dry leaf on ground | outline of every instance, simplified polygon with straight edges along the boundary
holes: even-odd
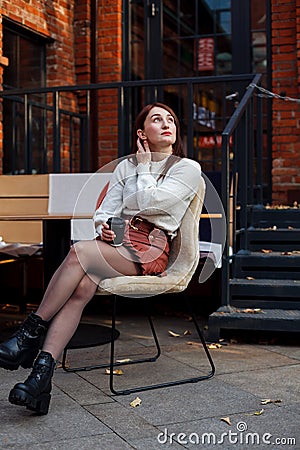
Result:
[[[222,347],[222,345],[218,343],[210,343],[212,344],[208,344],[207,347],[210,349],[218,349]]]
[[[123,370],[119,369],[115,369],[114,371],[113,369],[113,375],[122,375],[124,374]],[[110,373],[110,369],[106,369],[105,372],[105,374],[109,375]]]
[[[136,407],[140,405],[142,401],[139,397],[136,397],[131,403],[130,401],[130,406],[135,407]]]
[[[198,346],[203,345],[201,343],[192,341],[188,341],[187,344],[187,345],[191,345]]]
[[[271,404],[269,403],[273,403],[275,404],[280,403],[283,401],[280,399],[274,399],[276,400],[268,399],[262,399],[261,402],[262,405]]]
[[[170,330],[168,330],[169,335],[173,337],[180,337],[180,334],[174,332]]]
[[[263,414],[264,413],[264,409],[259,410],[261,411],[257,411],[253,413],[249,413],[245,415],[252,416],[258,416]]]
[[[229,425],[231,425],[231,422],[230,417],[224,417],[220,418],[220,420],[228,424]]]

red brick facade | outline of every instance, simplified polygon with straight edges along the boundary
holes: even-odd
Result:
[[[33,31],[53,40],[47,47],[46,63],[47,67],[47,86],[86,84],[91,83],[91,2],[80,0],[76,2],[61,0],[54,2],[35,0],[29,2],[25,0],[17,0],[13,2],[6,0],[2,0],[0,11],[0,20],[5,17]],[[93,82],[117,81],[121,80],[122,61],[121,56],[121,26],[122,0],[102,0],[99,4],[99,18],[97,26],[97,52],[99,62],[98,69]],[[98,109],[99,138],[98,145],[98,159],[96,163],[99,167],[117,157],[117,92],[105,92],[105,94],[99,94]],[[80,98],[65,95],[63,100],[70,109],[80,109]],[[0,83],[1,87],[4,65],[8,62],[2,53],[2,27],[0,23]],[[68,171],[67,148],[62,150],[62,171]],[[0,173],[2,173],[2,124],[1,120],[0,125]],[[64,162],[64,151],[66,157]]]
[[[299,195],[300,187],[300,106],[297,102],[278,100],[274,99],[273,104],[273,131],[272,135],[273,149],[273,168],[272,172],[273,192],[273,203],[285,203],[289,200],[300,202]],[[272,0],[272,68],[273,92],[280,94],[284,93],[288,98],[299,99],[300,65],[300,0]]]
[[[28,0],[2,0],[0,11],[0,21],[4,16],[54,41],[47,46],[47,86],[83,84],[95,82],[121,81],[122,67],[122,0],[100,0],[99,3],[96,43],[97,71],[93,78],[91,71],[91,35],[91,2],[84,0],[71,1],[63,0],[52,1]],[[300,70],[300,0],[271,0],[272,28],[272,66],[273,92],[295,98],[299,98]],[[273,104],[273,130],[272,134],[273,152],[273,168],[272,175],[274,203],[286,203],[292,196],[291,191],[295,191],[295,200],[300,191],[300,143],[299,139],[300,129],[299,103],[274,99]],[[117,154],[117,91],[106,91],[100,94],[96,101],[98,119],[96,133],[98,145],[95,165],[99,167],[115,158]],[[2,85],[3,69],[8,62],[2,52],[2,27],[0,22],[0,85]],[[80,108],[80,98],[65,96],[70,108]],[[0,117],[0,173],[2,173],[2,146],[3,134],[1,116]],[[67,165],[62,161],[62,170],[68,170]]]

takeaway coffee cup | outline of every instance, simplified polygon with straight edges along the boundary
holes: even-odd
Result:
[[[123,243],[124,234],[125,226],[125,221],[123,218],[117,217],[110,217],[107,221],[111,230],[114,231],[114,232],[116,236],[111,245],[116,246],[121,246]]]

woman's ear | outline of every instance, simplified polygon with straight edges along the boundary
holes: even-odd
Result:
[[[142,129],[138,129],[137,132],[138,137],[143,140],[147,139],[147,137],[145,135],[143,130]]]

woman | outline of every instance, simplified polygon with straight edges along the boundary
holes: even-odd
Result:
[[[172,109],[162,103],[154,103],[146,106],[137,117],[135,127],[136,140],[132,155],[120,162],[113,173],[105,199],[95,213],[94,218],[96,231],[99,237],[91,241],[81,241],[74,244],[63,262],[53,276],[47,288],[42,301],[36,313],[31,313],[14,335],[0,346],[0,367],[10,370],[34,367],[26,382],[16,384],[9,394],[9,401],[14,404],[21,405],[40,414],[47,414],[50,400],[51,384],[55,363],[76,330],[85,306],[92,298],[101,280],[122,275],[155,275],[163,273],[168,264],[169,244],[175,235],[186,209],[198,188],[201,172],[199,164],[184,157],[178,119]],[[115,235],[107,223],[107,219],[112,216],[123,217],[128,221],[122,247],[115,247],[111,245]],[[43,340],[42,351],[38,353]]]

